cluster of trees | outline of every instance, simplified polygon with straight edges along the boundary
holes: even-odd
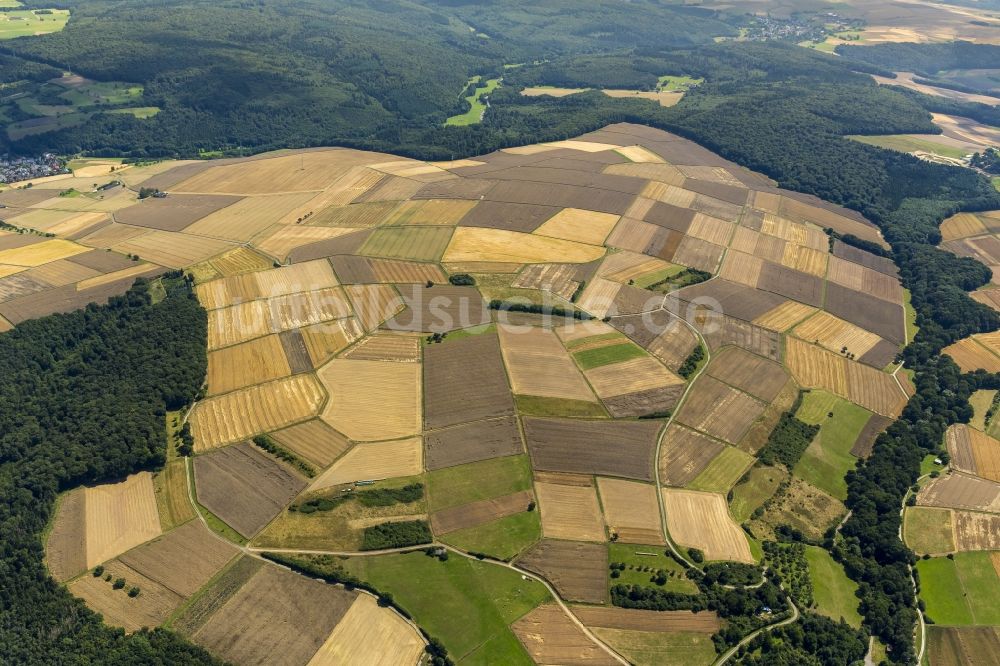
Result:
[[[1000,174],[1000,150],[990,147],[981,152],[974,154],[970,159],[971,166],[982,170],[988,173],[996,175]]]
[[[747,666],[841,666],[858,663],[864,659],[868,646],[864,635],[842,621],[838,622],[810,612],[804,612],[796,622],[759,635],[737,651],[733,662]]]
[[[758,453],[759,462],[766,465],[784,464],[790,469],[794,467],[819,430],[819,426],[808,424],[798,419],[795,415],[802,403],[804,392],[800,391],[792,407],[782,415],[777,425],[771,433],[766,444]]]
[[[580,320],[592,320],[593,316],[580,310],[568,310],[559,306],[550,306],[535,304],[529,304],[493,299],[488,304],[489,309],[510,312],[517,312],[550,316],[569,318]]]
[[[219,663],[205,652],[165,630],[140,631],[130,635],[103,625],[99,617],[49,577],[43,565],[42,535],[51,516],[57,493],[80,485],[119,480],[136,471],[162,466],[166,456],[166,412],[186,405],[199,390],[206,372],[207,317],[182,278],[165,279],[167,297],[153,306],[148,284],[140,280],[125,296],[113,298],[108,305],[27,321],[0,338],[0,461],[0,623],[0,661],[7,663]]]
[[[685,379],[689,379],[694,373],[701,362],[705,357],[705,352],[703,346],[699,343],[686,358],[678,369],[678,375]]]
[[[814,602],[813,584],[808,569],[808,564],[805,558],[805,546],[802,542],[781,543],[773,541],[764,541],[763,546],[764,553],[772,576],[782,583],[789,592],[794,602],[801,608],[811,608]]]
[[[379,550],[405,547],[422,544],[431,543],[433,539],[430,529],[426,521],[420,520],[412,521],[388,522],[365,528],[363,535],[361,550]]]

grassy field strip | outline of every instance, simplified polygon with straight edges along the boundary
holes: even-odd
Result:
[[[448,118],[445,124],[453,126],[466,126],[480,123],[487,107],[479,98],[483,95],[489,95],[500,85],[501,79],[490,79],[486,81],[485,85],[477,86],[473,93],[464,99],[470,104],[470,108],[467,112]],[[478,75],[469,80],[467,85],[478,84],[482,81],[482,77]]]

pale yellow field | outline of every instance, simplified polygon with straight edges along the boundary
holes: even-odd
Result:
[[[682,186],[686,179],[683,173],[675,166],[668,164],[642,163],[609,164],[602,172],[608,174],[626,176],[645,179],[676,186]],[[634,216],[630,210],[626,216]]]
[[[950,356],[959,366],[963,372],[970,372],[981,368],[990,372],[1000,372],[1000,358],[982,345],[973,337],[960,340],[943,349],[942,353]]]
[[[698,548],[703,551],[706,560],[727,560],[754,563],[746,536],[731,518],[724,496],[720,494],[686,490],[662,488],[667,520],[667,525],[671,538],[681,545]]]
[[[604,517],[610,532],[617,533],[619,541],[626,543],[653,544],[665,544],[662,532],[659,508],[654,485],[616,479],[598,477],[597,483],[604,512]]]
[[[840,319],[824,311],[820,311],[795,328],[795,334],[804,340],[816,343],[829,350],[839,354],[844,347],[857,357],[861,357],[875,346],[882,339],[877,335],[848,322]]]
[[[272,266],[271,260],[247,247],[240,246],[211,261],[211,264],[224,278],[242,273],[266,270]]]
[[[294,249],[317,242],[333,238],[357,231],[357,228],[341,227],[315,227],[295,225],[289,226],[279,226],[271,233],[263,235],[254,242],[254,246],[261,251],[271,256],[283,259]]]
[[[756,287],[764,264],[763,260],[755,256],[738,251],[730,250],[727,254],[720,273],[719,277],[751,287]]]
[[[651,356],[631,359],[620,363],[605,365],[585,371],[585,375],[596,393],[602,398],[606,398],[662,387],[683,385],[686,381],[676,375]]]
[[[624,217],[611,233],[605,242],[608,247],[619,248],[639,253],[643,252],[649,245],[660,227],[631,217]]]
[[[392,156],[392,160],[369,165],[370,167],[384,172],[390,174],[402,177],[413,177],[433,175],[442,175],[448,178],[456,177],[438,167],[432,165],[426,162],[422,162],[410,159],[401,159],[396,156]]]
[[[562,97],[587,91],[590,88],[576,88],[544,87],[540,86],[538,87],[527,87],[522,90],[521,94],[528,97],[543,96]],[[507,149],[509,153],[511,149]]]
[[[175,167],[195,163],[199,160],[165,160],[144,166],[136,167],[131,167],[121,171],[120,177],[127,185],[134,187],[154,176],[167,171]]]
[[[264,335],[351,316],[351,310],[341,288],[331,288],[241,303],[234,306],[209,311],[209,349],[215,349],[245,341]]]
[[[805,246],[822,252],[828,250],[829,244],[827,236],[822,230],[799,223],[774,215],[766,214],[760,231],[764,234],[777,237],[795,244]]]
[[[787,267],[820,277],[826,276],[829,253],[790,243],[785,246],[781,264]]]
[[[215,351],[209,352],[207,378],[209,395],[215,395],[289,376],[291,372],[284,349],[278,335],[270,335],[252,341]]]
[[[592,485],[580,486],[560,485],[538,481],[535,486],[541,517],[543,535],[548,538],[602,542],[606,540],[605,528],[596,492]]]
[[[420,362],[420,338],[412,335],[386,334],[372,334],[344,353],[344,358],[358,358],[364,360],[390,361],[401,362]]]
[[[690,236],[718,245],[727,245],[733,232],[735,224],[701,213],[697,213],[691,223],[686,233]]]
[[[183,268],[227,251],[233,248],[233,244],[226,241],[193,236],[185,234],[155,230],[149,232],[114,245],[112,249],[127,254],[133,254],[157,264],[173,268]]]
[[[444,254],[443,261],[450,262],[479,261],[517,263],[584,263],[598,259],[605,253],[604,248],[570,241],[523,233],[489,228],[465,227],[457,227]]]
[[[18,266],[0,265],[0,278],[5,277],[19,273],[28,269],[22,266]]]
[[[0,333],[6,332],[13,329],[15,327],[11,323],[4,318],[0,316]]]
[[[828,247],[828,239],[822,229],[829,227],[841,233],[849,233],[863,239],[876,243],[886,249],[890,248],[875,227],[851,219],[832,211],[805,203],[783,195],[781,199],[780,215],[802,223],[808,223],[816,226],[809,227],[810,237],[818,240],[818,245],[796,241],[792,238],[786,238],[800,244],[808,245],[814,249],[825,251]]]
[[[364,335],[364,332],[358,320],[353,317],[321,323],[299,329],[313,365],[317,367]]]
[[[676,206],[684,208],[689,208],[694,203],[696,195],[694,192],[672,185],[662,182],[650,181],[641,193],[644,197]]]
[[[325,397],[323,389],[312,375],[299,375],[204,400],[197,404],[192,412],[190,420],[196,451],[201,452],[221,445],[246,439],[262,432],[272,431],[316,415]]]
[[[786,364],[796,381],[804,388],[823,388],[843,397],[848,396],[847,368],[848,359],[797,339],[790,337],[786,341]]]
[[[587,312],[598,318],[603,318],[610,314],[616,314],[614,300],[621,288],[622,284],[601,278],[595,278],[588,283],[583,293],[577,301],[578,308]],[[649,297],[654,298],[655,294],[651,292]]]
[[[346,292],[362,325],[366,331],[372,331],[405,307],[403,299],[392,285],[349,285],[345,287]]]
[[[102,275],[98,271],[67,260],[57,260],[28,270],[24,276],[40,280],[54,287],[62,286]],[[151,266],[147,263],[142,270],[148,270]]]
[[[432,199],[428,200],[413,200],[403,202],[382,224],[387,225],[452,225],[456,224],[476,205],[477,201],[455,200],[444,199],[440,200]]]
[[[590,320],[586,321],[574,321],[562,326],[555,327],[554,330],[562,342],[567,344],[590,337],[613,333],[617,330],[610,325],[599,320]]]
[[[321,195],[316,200],[309,203],[308,207],[312,210],[319,210],[317,205],[321,200],[325,206],[330,205],[334,206],[347,205],[379,183],[385,177],[383,173],[365,166],[355,166],[342,176]]]
[[[86,538],[85,537],[87,567],[91,568],[161,534],[161,530],[151,474],[142,472],[128,477],[124,482],[85,488],[84,493]]]
[[[347,664],[354,666],[412,666],[418,663],[424,650],[424,641],[421,635],[396,612],[391,608],[382,608],[371,595],[361,593],[337,625],[318,652],[312,657],[306,666],[341,666]]]
[[[816,308],[790,300],[788,300],[766,313],[756,318],[753,323],[759,326],[772,330],[783,332],[812,314],[816,312]]]
[[[610,97],[619,98],[627,98],[644,99],[656,102],[663,107],[670,107],[675,105],[680,102],[684,94],[683,92],[665,91],[660,92],[654,91],[626,90],[616,90],[606,89],[601,92]]]
[[[384,157],[376,153],[367,153],[346,149],[329,149],[288,154],[229,165],[212,167],[172,187],[175,192],[255,195],[326,190],[353,167],[364,165]]]
[[[338,286],[338,282],[330,264],[326,259],[314,261],[263,271],[239,275],[215,280],[198,285],[195,290],[199,300],[206,309],[215,309],[228,306],[242,301],[276,297],[302,292],[324,289]]]
[[[602,263],[598,271],[598,275],[613,281],[624,283],[642,276],[660,271],[670,267],[670,264],[663,260],[627,250],[609,254]]]
[[[33,229],[59,235],[69,234],[93,224],[107,217],[106,213],[100,212],[83,213],[58,210],[39,210],[35,209],[6,219],[12,224],[19,227]]]
[[[151,233],[148,229],[113,223],[113,224],[93,232],[80,239],[80,243],[95,248],[108,249]]]
[[[88,248],[70,241],[58,239],[52,239],[24,247],[5,250],[0,250],[0,264],[27,267],[33,267],[87,252]]]
[[[620,217],[616,215],[571,208],[567,208],[562,210],[540,226],[534,233],[538,235],[593,245],[601,245],[617,223]]]
[[[302,205],[314,196],[310,193],[296,193],[267,196],[248,197],[213,213],[185,228],[185,233],[243,242],[249,241],[257,235],[275,223],[290,210]]]
[[[330,399],[322,415],[322,419],[351,439],[359,441],[378,441],[419,434],[422,424],[421,369],[420,364],[342,359],[335,359],[319,370],[318,376],[330,394]]]
[[[77,290],[82,290],[107,284],[127,278],[140,276],[155,271],[160,270],[157,266],[143,262],[134,266],[110,273],[89,278],[81,281],[77,283]]]
[[[422,462],[422,441],[420,437],[392,441],[357,444],[336,461],[329,469],[317,478],[309,489],[314,491],[345,483],[363,480],[377,480],[417,475],[423,471]]]
[[[518,394],[598,402],[575,364],[554,333],[548,329],[498,326],[501,347],[514,393]]]
[[[975,215],[971,213],[959,213],[947,219],[940,225],[940,229],[943,241],[954,240],[988,233],[988,231],[980,219]]]
[[[564,141],[549,142],[544,145],[556,148],[562,148],[591,153],[600,152],[617,149],[619,146],[612,144],[579,140],[562,140]]]
[[[627,159],[634,163],[664,163],[663,158],[649,150],[638,145],[617,148],[616,151]]]

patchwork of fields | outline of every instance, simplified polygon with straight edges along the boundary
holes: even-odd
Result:
[[[365,643],[382,640],[393,663],[416,663],[424,641],[406,621],[357,592],[309,580],[235,552],[226,540],[257,551],[379,552],[438,543],[511,562],[542,577],[566,600],[604,606],[568,616],[533,579],[502,581],[502,595],[521,590],[516,613],[496,600],[484,601],[479,644],[457,635],[441,619],[452,610],[432,607],[395,566],[407,561],[468,597],[466,570],[422,555],[379,555],[332,563],[390,590],[404,608],[459,656],[508,654],[511,663],[618,663],[602,644],[704,656],[720,618],[686,611],[663,622],[610,606],[610,554],[656,558],[671,575],[666,589],[695,590],[662,552],[700,550],[707,560],[759,562],[760,544],[782,522],[821,532],[843,515],[839,478],[901,410],[913,387],[885,370],[906,340],[902,290],[894,267],[882,257],[828,238],[826,228],[887,247],[877,228],[856,214],[785,190],[672,134],[621,123],[573,140],[501,151],[472,160],[434,164],[347,149],[318,149],[232,160],[132,166],[120,170],[121,184],[99,195],[59,196],[68,180],[0,192],[14,225],[47,233],[0,234],[0,324],[39,315],[56,290],[114,295],[135,278],[183,268],[208,314],[207,392],[187,415],[195,455],[183,472],[200,517],[166,531],[91,524],[97,500],[74,492],[63,499],[48,545],[49,568],[89,603],[131,630],[166,623],[228,660],[252,661],[261,655],[288,664],[366,663]],[[756,457],[802,388],[825,398],[806,403],[821,432],[795,469],[759,465]],[[157,577],[150,559],[129,555],[198,528],[198,549],[224,548],[191,583],[171,585]],[[124,593],[85,571],[103,563],[116,576],[143,582],[130,622],[107,609]],[[993,483],[993,453],[969,443],[970,471]],[[961,511],[944,488],[920,504]],[[139,186],[166,191],[166,197],[137,199]],[[295,631],[277,632],[295,615]]]

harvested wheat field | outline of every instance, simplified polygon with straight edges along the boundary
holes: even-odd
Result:
[[[649,356],[644,356],[621,362],[605,365],[585,371],[585,376],[600,398],[604,399],[638,392],[684,385],[685,381],[663,366],[660,362]]]
[[[80,576],[68,588],[73,595],[82,599],[90,609],[101,614],[105,623],[122,628],[130,634],[144,627],[154,628],[162,624],[183,602],[183,597],[157,582],[143,575],[117,560],[105,564],[105,574],[113,576],[111,581],[89,575]],[[125,579],[127,587],[115,590],[112,581],[120,577]],[[129,597],[127,591],[132,586],[140,587],[141,593],[135,597]]]
[[[79,488],[66,493],[59,499],[51,529],[45,543],[45,563],[48,570],[57,581],[63,582],[68,580],[87,569],[85,501],[85,489]]]
[[[538,235],[593,245],[602,245],[621,217],[616,215],[572,208],[566,208],[549,219],[533,232]]]
[[[596,421],[567,418],[550,418],[524,417],[523,422],[530,456],[534,470],[615,476],[648,481],[653,481],[653,459],[657,438],[662,424],[654,420],[638,421]]]
[[[703,551],[707,560],[729,560],[753,563],[747,538],[730,516],[724,496],[719,494],[666,488],[662,490],[667,518],[667,525],[671,538],[681,545],[698,548]]]
[[[517,561],[518,565],[541,576],[550,582],[564,599],[590,603],[603,603],[607,602],[608,548],[603,544],[544,539],[528,550]]]
[[[337,624],[347,613],[358,596],[358,592],[349,592],[340,587],[319,582],[266,563],[223,605],[215,611],[201,627],[190,636],[191,640],[231,663],[247,664],[301,666],[309,661],[324,644]]]
[[[958,551],[969,551],[996,550],[1000,549],[1000,515],[987,513],[957,510],[953,512],[953,519],[956,547]],[[994,567],[997,567],[997,557],[994,553]]]
[[[616,666],[619,662],[588,638],[581,628],[575,625],[559,606],[554,604],[546,604],[535,609],[510,626],[513,631],[534,661],[539,664],[558,664],[566,666]]]
[[[724,443],[676,423],[672,423],[665,432],[660,450],[659,468],[661,484],[682,487],[688,485],[726,448]]]
[[[271,260],[249,248],[240,246],[210,261],[210,265],[215,268],[219,275],[223,277],[228,277],[244,273],[262,271],[272,267]]]
[[[319,468],[326,468],[352,446],[347,438],[319,419],[315,419],[269,434],[273,439],[283,446]]]
[[[234,392],[199,402],[191,413],[190,421],[196,451],[205,451],[221,445],[246,439],[260,433],[275,430],[316,415],[325,397],[322,387],[313,375],[298,375]]]
[[[126,254],[132,254],[157,264],[172,268],[182,268],[205,260],[230,250],[234,247],[232,242],[166,231],[152,230],[141,235],[115,244],[111,249]]]
[[[311,193],[297,193],[267,196],[247,197],[222,209],[202,217],[184,229],[184,233],[240,242],[247,242],[260,234],[289,212],[304,204],[315,196]]]
[[[709,375],[733,387],[748,393],[766,402],[772,402],[788,380],[788,374],[779,364],[739,348],[726,348],[716,355],[707,369]]]
[[[195,511],[190,501],[188,492],[186,462],[183,458],[167,461],[161,471],[154,474],[153,480],[161,527],[165,532],[195,517]]]
[[[972,372],[978,369],[982,369],[992,373],[1000,372],[1000,357],[976,341],[975,337],[970,337],[958,341],[942,349],[942,353],[950,356],[959,366],[963,372]]]
[[[575,486],[538,482],[535,487],[540,509],[543,535],[547,538],[570,540],[602,542],[606,540],[605,528],[596,492],[593,486]]]
[[[220,394],[289,376],[292,372],[280,339],[278,335],[270,335],[237,345],[210,352],[208,356],[208,369],[207,378],[209,395]]]
[[[377,480],[416,475],[422,473],[422,449],[420,437],[383,442],[357,444],[312,483],[309,490],[314,491],[345,483],[363,480]]]
[[[116,556],[135,546],[159,535],[161,531],[151,476],[147,471],[130,476],[124,482],[86,488],[84,492],[84,508],[86,555],[87,569]]]
[[[927,653],[930,666],[975,666],[994,663],[996,655],[1000,653],[1000,631],[997,627],[983,626],[957,627],[944,627],[930,626],[928,630],[928,644]]]
[[[596,260],[604,255],[605,248],[571,241],[499,229],[472,227],[457,227],[444,254],[443,260],[447,262],[561,263],[584,263]]]
[[[957,472],[944,475],[930,481],[917,495],[917,504],[921,506],[934,506],[983,511],[1000,512],[1000,484]]]
[[[992,481],[1000,481],[1000,442],[982,432],[964,424],[955,424],[946,431],[946,442],[948,451],[951,457],[950,465],[955,470],[979,476]]]
[[[748,394],[737,390],[709,376],[702,376],[697,381],[677,414],[677,421],[732,444],[736,444],[754,421],[762,414],[766,405]]]
[[[796,381],[805,388],[823,388],[842,397],[848,396],[847,368],[849,361],[845,358],[799,340],[790,336],[786,341],[786,363]]]
[[[25,267],[34,267],[88,252],[88,248],[70,241],[57,239],[52,239],[29,245],[8,249],[0,250],[0,264]]]
[[[332,239],[358,231],[358,228],[342,227],[326,227],[304,226],[294,225],[296,226],[280,226],[273,230],[262,234],[254,242],[254,247],[259,251],[282,260],[286,258],[295,249],[323,241]]]
[[[194,594],[240,552],[235,546],[218,538],[200,521],[193,520],[155,540],[137,547],[120,556],[119,561],[145,576],[156,581],[182,597],[187,598]]]
[[[412,335],[396,334],[374,334],[363,339],[343,354],[344,358],[358,360],[402,362],[406,363],[419,362],[421,357],[420,350],[420,339]]]
[[[296,265],[238,275],[208,282],[198,285],[195,290],[199,300],[206,309],[214,309],[229,306],[242,301],[285,296],[296,293],[336,287],[338,282],[329,261],[317,260]]]
[[[352,344],[364,335],[360,322],[353,318],[343,319],[325,322],[298,329],[313,366],[317,368],[338,353]]]
[[[353,313],[340,287],[293,294],[262,300],[249,301],[209,312],[209,349],[215,349],[231,345],[265,335],[348,317]]]
[[[323,420],[352,440],[363,441],[378,441],[414,435],[420,432],[422,424],[421,368],[419,364],[345,359],[335,359],[319,370],[318,375],[330,396],[322,415]]]
[[[347,664],[354,666],[387,666],[396,664],[411,666],[418,663],[424,651],[425,642],[422,635],[393,609],[380,606],[370,594],[359,594],[344,616],[338,623],[325,642],[310,660],[307,666],[339,666]]]
[[[199,503],[211,511],[246,538],[253,536],[277,515],[306,484],[305,479],[289,467],[279,462],[252,444],[245,442],[238,445],[222,448],[194,459],[194,481]]]
[[[361,323],[366,331],[373,330],[404,308],[404,301],[395,288],[390,285],[347,285],[345,290]]]
[[[704,611],[696,613],[689,611],[653,611],[612,607],[602,608],[591,606],[573,606],[572,611],[587,627],[596,627],[625,630],[655,632],[692,632],[709,634],[716,633],[722,626],[722,622],[714,611]]]
[[[820,311],[795,328],[795,335],[804,340],[812,342],[838,354],[844,349],[855,357],[862,357],[878,344],[882,339],[877,335],[836,317],[824,311]]]
[[[753,323],[769,329],[781,332],[786,331],[816,312],[816,308],[790,300],[789,300],[754,319]]]
[[[637,482],[598,477],[597,482],[606,523],[611,534],[617,534],[619,541],[627,543],[664,544],[661,526],[659,507],[654,486]]]
[[[554,332],[538,327],[518,327],[500,325],[498,329],[502,349],[514,394],[598,402],[597,399]]]
[[[570,264],[534,264],[525,267],[512,282],[511,286],[523,289],[537,289],[551,293],[566,300],[570,300],[580,284],[575,278],[577,273],[577,266]]]

